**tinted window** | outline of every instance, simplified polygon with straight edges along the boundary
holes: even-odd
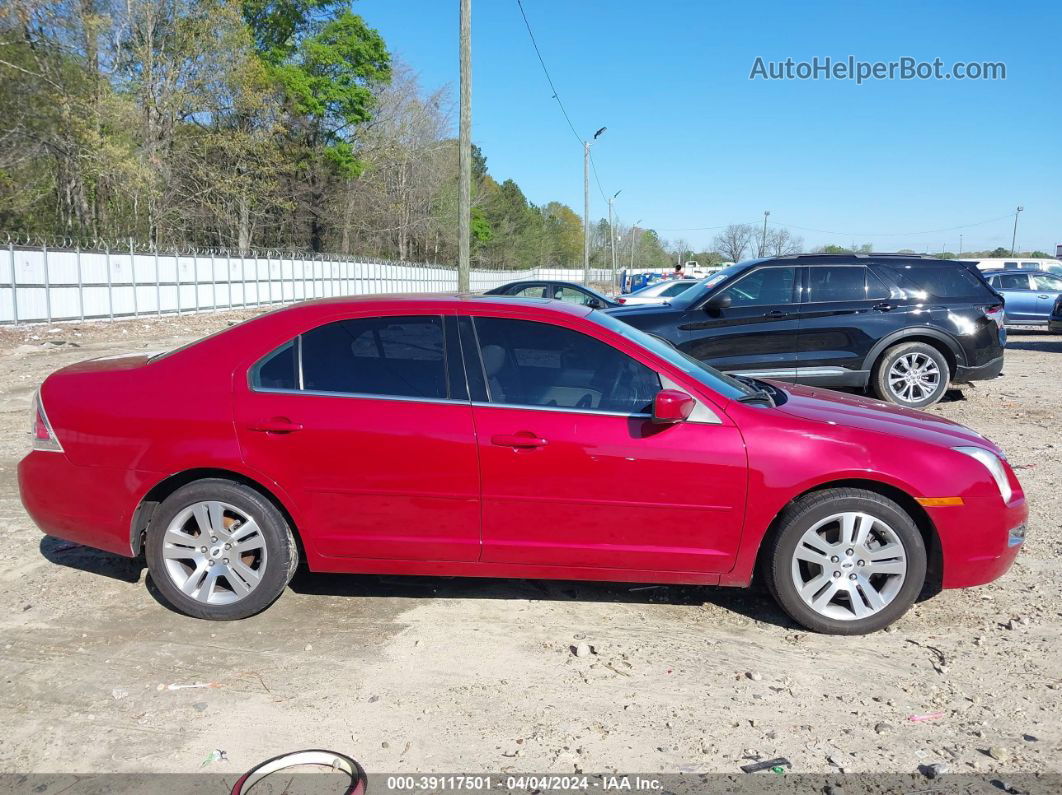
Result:
[[[1062,278],[1049,275],[1036,275],[1032,277],[1034,286],[1034,289],[1042,291],[1062,291]]]
[[[777,268],[761,268],[740,279],[732,286],[724,290],[722,294],[730,296],[732,307],[787,304],[793,302],[793,291],[797,269],[790,267],[779,267]]]
[[[678,283],[669,286],[660,293],[660,296],[667,297],[676,296],[689,289],[693,283]]]
[[[579,305],[592,305],[592,300],[590,296],[578,290],[568,287],[555,288],[553,297],[558,300]]]
[[[533,285],[521,289],[512,294],[517,296],[526,297],[532,297],[541,298],[545,296],[544,286],[540,285]]]
[[[294,341],[287,343],[258,363],[252,371],[252,383],[254,387],[269,389],[296,389],[298,382]]]
[[[945,299],[950,300],[995,300],[987,288],[976,275],[972,274],[963,265],[929,264],[907,265],[896,263],[883,263],[878,266],[896,281],[897,286],[901,288],[908,298],[915,300]]]
[[[504,404],[594,410],[627,413],[649,413],[655,395],[660,389],[659,379],[655,372],[610,346],[582,333],[544,323],[496,318],[476,318],[475,322],[491,402]]]
[[[724,397],[732,399],[751,394],[753,390],[748,386],[700,361],[682,352],[671,343],[662,338],[642,331],[606,313],[592,313],[589,319],[632,341],[686,373],[705,386]]]
[[[808,302],[856,301],[866,300],[866,269],[861,266],[850,266],[848,267],[813,267],[809,269],[809,289]]]
[[[996,277],[994,284],[1001,289],[1024,290],[1029,290],[1028,276],[1021,274],[1003,274]]]
[[[866,295],[867,299],[885,299],[891,297],[891,292],[884,282],[872,271],[868,269],[866,272]]]
[[[319,327],[302,335],[301,349],[303,388],[311,391],[431,398],[447,398],[447,386],[443,328],[440,318],[432,316],[417,317],[391,317],[344,320]]]

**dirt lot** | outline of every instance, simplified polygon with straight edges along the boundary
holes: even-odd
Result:
[[[955,772],[1062,771],[1062,460],[1062,337],[1013,334],[1004,378],[972,387],[933,410],[971,426],[1005,446],[1031,503],[1030,538],[1014,569],[996,585],[945,593],[919,604],[889,632],[849,639],[811,635],[793,626],[762,593],[709,588],[651,588],[547,582],[304,575],[268,612],[240,623],[207,623],[175,615],[154,599],[142,571],[120,558],[44,537],[30,522],[18,499],[14,467],[27,448],[31,393],[51,370],[83,358],[128,351],[163,349],[219,328],[240,315],[10,329],[0,332],[0,606],[0,771],[198,771],[214,748],[226,750],[229,761],[207,766],[233,773],[283,751],[318,746],[351,753],[371,771],[733,771],[748,758],[787,756],[795,771],[910,772],[939,761]],[[585,640],[597,653],[576,658],[570,647]],[[939,718],[915,723],[909,717],[940,712]]]

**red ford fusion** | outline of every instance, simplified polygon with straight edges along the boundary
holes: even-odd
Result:
[[[144,555],[154,583],[174,609],[202,619],[240,619],[261,611],[279,597],[301,559],[310,571],[536,578],[745,586],[759,576],[792,619],[821,633],[858,634],[882,628],[902,615],[925,586],[953,588],[989,583],[1007,571],[1024,540],[1028,506],[1002,450],[978,433],[942,418],[857,397],[802,386],[728,377],[604,313],[555,301],[484,296],[333,298],[269,313],[170,353],[99,358],[62,369],[45,379],[36,399],[32,452],[19,464],[20,495],[28,512],[45,533],[126,556]]]

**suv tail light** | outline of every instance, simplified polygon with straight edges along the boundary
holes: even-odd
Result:
[[[995,321],[998,327],[1002,328],[1004,324],[1004,306],[1001,304],[996,304],[985,308],[985,315],[989,318]]]
[[[36,450],[58,452],[62,453],[63,449],[54,432],[47,417],[39,391],[34,395],[34,416],[31,430],[32,438],[32,448]]]

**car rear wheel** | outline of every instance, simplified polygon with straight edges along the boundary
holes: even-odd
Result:
[[[779,520],[779,528],[766,563],[766,583],[780,606],[796,621],[811,630],[829,634],[854,635],[880,630],[903,615],[915,600],[924,585],[927,555],[922,537],[912,518],[895,502],[874,492],[840,487],[810,494],[788,507]]]
[[[279,597],[295,570],[298,554],[292,533],[283,516],[269,500],[250,487],[225,479],[204,479],[181,487],[162,502],[153,515],[147,534],[146,555],[153,582],[164,599],[177,611],[195,617],[212,620],[230,620],[248,617],[266,608]]]
[[[886,351],[877,365],[871,384],[877,397],[897,405],[913,408],[922,408],[936,403],[945,395],[950,379],[950,371],[946,358],[933,346],[920,342],[910,342],[896,345]]]

